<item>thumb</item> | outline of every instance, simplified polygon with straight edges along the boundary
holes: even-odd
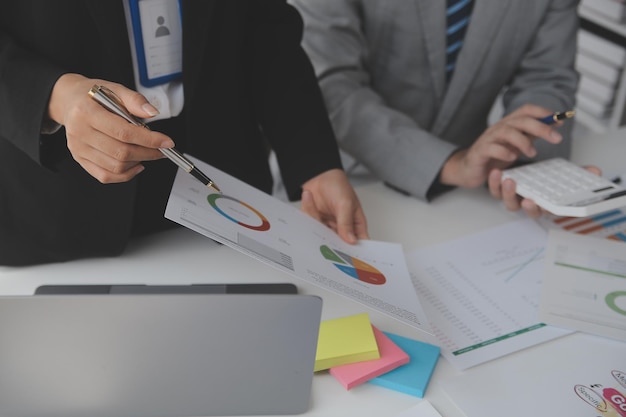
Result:
[[[148,101],[143,95],[136,91],[132,90],[120,85],[117,85],[110,89],[118,96],[130,113],[141,118],[150,118],[160,114],[159,110]]]

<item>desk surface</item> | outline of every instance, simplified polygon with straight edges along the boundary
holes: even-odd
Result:
[[[82,260],[69,263],[17,268],[0,267],[0,295],[32,294],[36,287],[44,283],[137,283],[170,284],[243,282],[295,282],[301,293],[321,295],[324,299],[323,320],[368,311],[373,324],[383,330],[424,341],[418,331],[374,310],[368,309],[361,304],[293,277],[189,230],[180,228],[133,242],[123,256],[116,258]],[[520,218],[518,213],[509,213],[482,188],[471,190],[458,189],[441,197],[429,204],[399,194],[378,183],[358,187],[357,191],[367,214],[372,239],[402,243],[407,251],[419,247],[441,242]],[[366,383],[347,392],[331,375],[321,373],[314,376],[310,411],[305,415],[330,417],[335,416],[393,416],[420,402],[418,398]],[[626,166],[622,163],[626,150],[626,128],[608,135],[581,140],[574,144],[573,161],[598,165],[608,172],[626,173]],[[464,414],[455,407],[438,383],[444,380],[459,375],[474,372],[483,365],[463,371],[457,370],[441,357],[425,396],[444,417],[460,417]],[[574,334],[547,343],[563,349],[586,351],[593,349],[593,339],[580,334]],[[543,344],[513,354],[517,360],[524,356],[533,361],[550,361],[542,352]],[[503,362],[511,359],[505,357],[495,360]]]

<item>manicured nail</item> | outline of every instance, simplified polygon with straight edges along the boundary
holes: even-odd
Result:
[[[142,109],[152,117],[157,115],[160,113],[156,107],[149,103],[145,103],[144,105],[143,103]]]
[[[556,141],[560,141],[562,140],[562,136],[559,132],[553,131],[551,134],[552,139]]]
[[[162,148],[172,148],[176,145],[175,144],[172,139],[167,139],[163,141],[159,147]]]

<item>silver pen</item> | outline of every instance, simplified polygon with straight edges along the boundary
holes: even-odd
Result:
[[[115,114],[123,118],[131,124],[149,129],[147,125],[136,118],[127,110],[122,101],[113,91],[104,86],[95,85],[89,90],[88,95],[106,109]],[[190,161],[174,148],[158,148],[163,154],[181,168],[192,175],[208,187],[220,193],[222,192],[215,183],[207,176],[202,172]]]

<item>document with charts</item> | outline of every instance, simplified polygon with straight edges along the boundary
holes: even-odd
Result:
[[[626,347],[623,342],[577,332],[553,343],[546,343],[538,349],[530,349],[497,361],[482,365],[441,381],[440,385],[452,403],[467,417],[624,417],[626,412]]]
[[[538,220],[541,225],[548,230],[562,230],[581,235],[590,236],[608,239],[613,241],[626,242],[626,208],[611,210],[595,215],[582,218],[578,218],[549,215],[544,215]]]
[[[353,299],[427,333],[431,333],[411,281],[402,247],[400,244],[366,240],[352,246],[342,241],[336,233],[295,207],[263,192],[207,164],[190,157],[192,161],[218,185],[223,193],[219,194],[207,188],[189,174],[179,169],[173,185],[165,214],[167,218],[285,272],[326,289]]]
[[[626,341],[626,250],[622,241],[605,239],[558,230],[550,230],[545,267],[545,277],[542,288],[539,312],[539,318],[549,324]]]
[[[547,326],[538,320],[538,309],[543,273],[544,250],[546,245],[546,232],[533,219],[522,219],[437,245],[418,249],[407,255],[407,260],[420,300],[445,357],[458,369],[464,369],[548,340],[565,335],[570,331]]]

